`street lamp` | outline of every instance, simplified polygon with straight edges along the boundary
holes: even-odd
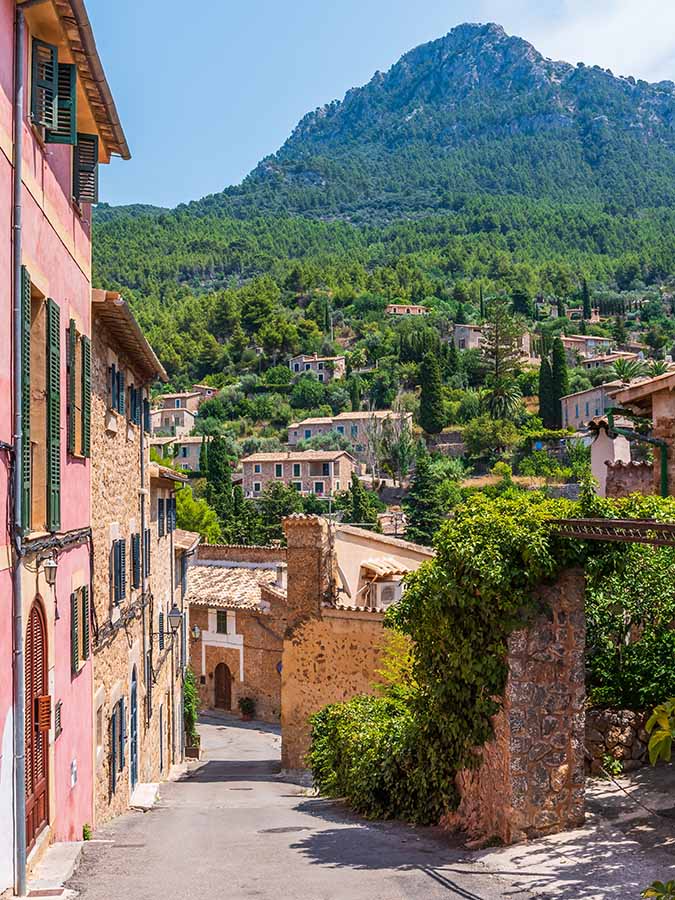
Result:
[[[196,640],[198,640],[201,636],[201,629],[199,625],[196,624],[192,627],[191,631],[192,637]]]
[[[46,580],[49,587],[52,588],[56,585],[57,563],[53,557],[48,557],[43,563],[43,569]]]
[[[168,619],[171,631],[174,635],[176,634],[181,625],[183,615],[182,613],[175,603],[168,614]]]

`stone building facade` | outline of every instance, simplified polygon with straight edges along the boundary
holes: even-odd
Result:
[[[175,635],[170,629],[168,613],[175,604],[180,610],[185,583],[186,549],[174,545],[173,495],[177,484],[186,479],[171,470],[149,463],[147,424],[149,411],[148,384],[166,375],[123,299],[114,293],[95,290],[93,298],[92,385],[92,533],[94,552],[93,578],[94,740],[94,795],[95,823],[100,824],[129,808],[136,785],[160,780],[167,775],[171,764],[181,759],[183,744],[182,707],[182,677],[186,660],[187,617],[182,620]]]
[[[323,451],[307,450],[286,452],[266,452],[256,453],[242,459],[243,481],[243,489],[246,497],[253,498],[259,497],[267,485],[276,481],[295,487],[301,494],[314,494],[320,497],[329,497],[349,487],[352,474],[356,468],[356,461],[347,451]]]
[[[301,354],[290,359],[289,365],[294,378],[298,378],[304,374],[313,374],[322,383],[328,383],[334,380],[346,378],[346,360],[344,356],[321,356],[315,354]]]

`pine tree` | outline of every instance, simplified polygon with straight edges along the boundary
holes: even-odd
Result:
[[[552,381],[553,419],[555,423],[554,428],[562,428],[562,413],[561,398],[569,393],[569,378],[565,350],[560,337],[556,337],[553,343],[552,350],[552,361],[551,365]]]
[[[565,318],[565,304],[563,298],[557,298],[557,314],[560,319]]]
[[[421,445],[417,454],[415,471],[408,494],[402,503],[407,520],[406,538],[411,541],[431,547],[435,535],[445,518],[439,491],[439,480],[433,470],[431,458],[425,446]]]
[[[592,306],[589,288],[587,281],[584,277],[582,284],[583,317],[586,320],[590,320],[592,316]]]
[[[342,501],[343,517],[342,521],[355,524],[361,527],[371,530],[379,530],[377,498],[367,490],[356,474],[352,473],[350,486],[343,496]]]
[[[523,327],[513,316],[510,311],[510,304],[506,298],[496,298],[488,304],[487,318],[482,331],[481,355],[486,365],[491,379],[496,382],[506,379],[512,376],[519,363],[521,354],[520,341],[523,331]]]
[[[553,388],[551,366],[547,356],[543,356],[541,362],[539,377],[539,414],[545,428],[554,428],[553,398]]]
[[[484,285],[480,284],[479,292],[480,312],[480,317],[483,321],[485,317],[485,304],[483,286]]]
[[[627,340],[627,332],[624,320],[620,316],[616,316],[612,330],[612,335],[615,342],[620,346],[624,345]]]
[[[439,433],[445,425],[443,390],[440,369],[437,359],[432,353],[428,353],[423,359],[420,370],[421,395],[419,420],[422,427],[429,434]]]
[[[359,411],[361,408],[361,381],[358,375],[352,375],[349,382],[349,388],[351,405],[352,411]]]

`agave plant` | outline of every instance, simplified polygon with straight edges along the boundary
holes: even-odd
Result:
[[[645,364],[640,359],[633,359],[619,358],[613,363],[612,370],[613,376],[627,385],[630,381],[645,374],[646,370]]]
[[[669,373],[669,364],[664,360],[651,360],[647,366],[647,371],[650,377],[656,377]]]

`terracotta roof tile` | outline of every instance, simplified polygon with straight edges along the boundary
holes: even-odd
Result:
[[[272,586],[278,577],[274,568],[238,568],[226,566],[200,564],[189,567],[186,600],[189,605],[214,607],[224,609],[246,609],[255,610],[260,608],[262,585]]]

